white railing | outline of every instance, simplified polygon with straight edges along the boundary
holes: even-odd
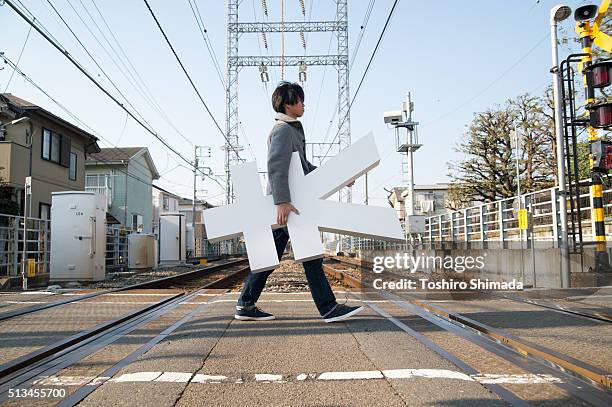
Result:
[[[0,214],[0,276],[7,277],[21,276],[22,271],[24,237],[23,217]],[[34,218],[28,218],[25,258],[28,260],[33,260],[36,265],[35,272],[37,274],[49,273],[50,257],[50,222],[46,220]]]
[[[97,194],[102,195],[106,197],[107,207],[110,207],[112,203],[112,192],[109,188],[105,187],[96,187],[86,186],[85,189],[88,192],[93,192]]]
[[[325,248],[328,252],[395,249],[406,250],[417,247],[430,248],[438,247],[446,243],[499,242],[503,245],[510,242],[549,242],[549,246],[556,247],[560,238],[561,229],[560,222],[560,201],[558,188],[554,187],[538,191],[475,206],[426,218],[425,233],[418,236],[414,236],[405,243],[391,243],[380,240],[343,236],[325,242]],[[594,241],[595,224],[592,214],[593,200],[588,186],[581,186],[579,198],[581,209],[578,217],[577,200],[573,199],[574,207],[574,228],[576,235],[572,236],[571,200],[567,198],[568,226],[570,245],[574,240],[578,241],[578,221],[582,229],[582,238],[584,242]],[[607,240],[612,240],[612,204],[612,188],[603,190],[604,216]],[[529,216],[528,230],[521,232],[518,226],[518,201],[523,209],[527,209]]]
[[[422,240],[427,243],[450,242],[508,242],[525,240],[559,242],[561,229],[559,212],[560,200],[558,188],[554,187],[489,203],[474,206],[460,210],[426,218],[426,230]],[[582,241],[594,241],[594,221],[591,214],[592,206],[592,199],[587,187],[581,187],[579,197],[581,206],[579,216],[575,216],[574,229],[578,234],[578,221],[582,225]],[[604,207],[606,230],[612,226],[612,205],[609,200],[612,195],[612,189],[606,189],[604,193]],[[519,201],[522,208],[528,210],[530,220],[528,229],[521,234],[518,225],[518,211]],[[566,204],[568,216],[568,231],[571,227],[571,202],[568,198]],[[575,199],[574,214],[578,211]]]

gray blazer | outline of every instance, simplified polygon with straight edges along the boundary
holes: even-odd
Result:
[[[277,113],[275,119],[275,123],[268,138],[268,155],[267,160],[268,176],[267,195],[272,194],[275,205],[291,201],[288,179],[289,167],[292,153],[296,151],[299,153],[304,174],[307,174],[312,171],[317,167],[307,161],[305,151],[305,137],[302,123],[282,113]]]

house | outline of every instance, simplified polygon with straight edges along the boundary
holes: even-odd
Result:
[[[3,183],[0,207],[0,213],[23,214],[25,191],[24,187],[26,177],[32,177],[32,194],[28,204],[30,217],[49,219],[51,212],[51,192],[75,190],[85,190],[85,163],[87,155],[100,152],[96,137],[80,128],[43,108],[9,93],[0,93],[0,179]]]
[[[159,217],[160,215],[166,213],[179,213],[179,202],[182,198],[158,186],[154,185],[152,187],[152,204],[153,208],[152,221],[152,233],[158,235]]]
[[[179,213],[184,214],[185,216],[185,220],[187,225],[193,225],[193,200],[186,198],[181,198],[179,202]],[[195,217],[196,223],[202,223],[202,211],[213,207],[214,206],[204,200],[196,199],[196,210]]]
[[[447,205],[449,184],[443,183],[438,183],[430,185],[414,185],[414,215],[434,216],[449,212]],[[406,210],[405,206],[408,199],[408,189],[405,187],[394,187],[389,196],[389,203],[397,210],[399,220],[405,220]]]
[[[122,224],[125,228],[146,233],[152,233],[153,226],[152,181],[160,177],[147,147],[118,147],[116,148],[103,148],[97,153],[89,155],[85,163],[86,181],[85,189],[107,196],[108,212]]]

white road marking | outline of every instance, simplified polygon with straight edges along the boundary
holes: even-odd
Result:
[[[33,384],[40,386],[63,386],[84,385],[88,383],[94,379],[94,377],[82,376],[50,376],[34,380]]]
[[[320,374],[317,378],[317,380],[351,380],[374,379],[383,379],[383,374],[379,371],[358,371],[354,372],[327,372]]]
[[[148,382],[153,381],[162,375],[163,372],[138,372],[134,373],[130,373],[124,374],[116,378],[109,380],[112,382]]]
[[[192,373],[174,372],[164,372],[161,376],[153,381],[160,382],[170,382],[185,383],[189,382],[192,376]]]
[[[311,380],[333,381],[360,380],[372,380],[389,379],[394,380],[409,379],[417,377],[432,379],[446,379],[476,382],[484,384],[525,384],[562,383],[562,380],[551,375],[541,374],[486,374],[468,375],[461,372],[441,369],[392,369],[386,370],[334,372],[312,373],[303,373],[296,375],[270,374],[266,373],[242,375],[231,377],[220,375],[196,374],[181,372],[144,372],[128,373],[112,379],[104,377],[68,376],[59,376],[41,377],[33,382],[38,386],[69,386],[109,382],[121,383],[132,382],[161,382],[214,384],[229,383],[235,383],[239,384],[251,382],[268,383],[280,383]]]
[[[191,382],[194,383],[220,383],[226,379],[228,378],[226,376],[218,375],[213,375],[197,374],[192,378]]]
[[[260,381],[258,382],[265,381],[269,382],[276,381],[282,381],[283,377],[283,375],[273,374],[255,374],[255,381]]]

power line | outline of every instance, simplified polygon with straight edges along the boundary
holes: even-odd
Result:
[[[78,0],[88,16],[125,70],[132,80],[130,80],[90,29],[70,2],[70,0],[66,0],[71,6],[73,10],[108,56],[124,77],[132,86],[136,91],[149,105],[153,110],[157,111],[164,121],[184,140],[191,146],[194,146],[193,142],[186,137],[174,124],[169,118],[165,111],[161,107],[127,55],[114,33],[110,28],[104,17],[94,0],[90,0],[108,31],[111,35],[128,64],[132,69],[134,73],[128,67],[117,51],[98,24],[85,5],[82,0]]]
[[[430,125],[439,121],[442,119],[455,113],[471,103],[486,92],[510,72],[523,61],[545,41],[551,35],[548,33],[541,38],[538,42],[501,74],[497,77],[484,88],[476,94],[467,100],[463,102],[458,103],[456,108],[452,110],[447,112],[436,118],[431,121],[424,123],[420,126],[425,126]]]
[[[239,157],[239,153],[234,146],[230,143],[229,139],[223,131],[204,100],[186,69],[167,36],[161,25],[154,12],[150,6],[147,0],[144,0],[144,2],[147,7],[157,26],[176,59],[202,104],[213,121],[215,125],[226,141],[229,147],[235,152],[237,157]]]
[[[341,122],[340,122],[338,130],[328,149],[328,150],[321,160],[325,159],[329,153],[332,147],[339,135],[342,127],[342,125],[347,118],[350,113],[352,106],[356,99],[366,77],[373,60],[376,55],[383,38],[385,34],[390,21],[394,14],[396,7],[400,0],[395,0],[392,6],[380,35],[368,63],[362,76],[356,91],[348,107],[347,112]]]
[[[167,148],[179,157],[184,161],[193,166],[193,164],[170,145],[157,133],[146,125],[140,120],[115,97],[107,90],[83,67],[59,44],[59,42],[48,35],[31,19],[27,16],[18,8],[12,0],[5,0],[6,3],[21,17],[35,29],[52,45],[59,51],[80,71],[91,81],[105,94],[110,98],[136,121],[139,125],[156,138]],[[27,12],[32,15],[29,11]]]
[[[85,128],[108,145],[116,149],[127,158],[132,158],[126,153],[115,146],[98,132],[85,123],[60,102],[52,96],[16,66],[4,53],[0,53],[0,57],[8,64],[14,68],[16,72],[52,101],[81,126]],[[134,178],[149,185],[146,181],[134,176]],[[109,160],[98,159],[102,162],[109,163]],[[134,162],[142,166],[144,169],[145,167],[138,162]],[[132,174],[125,173],[129,176],[132,176]]]
[[[4,53],[0,53],[0,57],[8,64],[15,69],[16,72],[53,102],[81,126],[85,128],[105,143],[115,149],[127,159],[132,159],[129,155],[104,137],[98,132],[82,120],[75,114],[51,95],[26,74],[13,63]],[[119,170],[118,171],[125,173],[127,176],[149,185],[153,185],[125,171]],[[136,164],[143,169],[147,170],[149,169],[135,160],[132,164]],[[111,163],[110,161],[102,159],[97,159],[98,161],[106,163]],[[216,180],[207,174],[200,171],[203,175],[207,176],[217,182]],[[182,164],[179,165],[190,170],[192,168],[186,167]]]
[[[195,0],[194,1],[188,0],[191,9],[202,37],[212,61],[220,81],[225,91],[227,89],[227,85],[226,85],[221,72],[220,66],[213,48],[211,46],[210,40],[206,31],[203,20],[198,8],[197,3]]]
[[[16,66],[18,66],[20,62],[31,32],[32,28],[32,26],[30,26],[27,33],[25,40],[22,47],[17,61]],[[13,70],[6,85],[4,92],[6,93],[14,76],[15,70]]]
[[[361,26],[360,31],[353,54],[350,61],[348,71],[351,72],[359,50],[363,36],[367,27],[375,2],[375,0],[370,0]],[[338,101],[334,107],[332,117],[329,122],[323,141],[324,142],[326,141],[329,135],[334,121],[338,112]],[[318,110],[318,106],[320,98],[326,71],[324,70],[323,78],[321,84],[321,90],[319,94],[315,115]],[[328,47],[328,54],[333,38],[333,34]]]
[[[75,39],[81,47],[102,73],[113,87],[123,98],[128,104],[138,115],[143,122],[150,126],[150,125],[127,98],[105,71],[87,48],[72,29],[70,26],[51,2],[50,0],[46,0],[49,5],[53,11]],[[70,5],[77,15],[81,21],[87,28],[92,35],[96,40],[100,46],[102,46],[98,39],[91,31],[88,26],[81,18],[76,11],[72,5],[69,0],[68,0],[68,4]]]

